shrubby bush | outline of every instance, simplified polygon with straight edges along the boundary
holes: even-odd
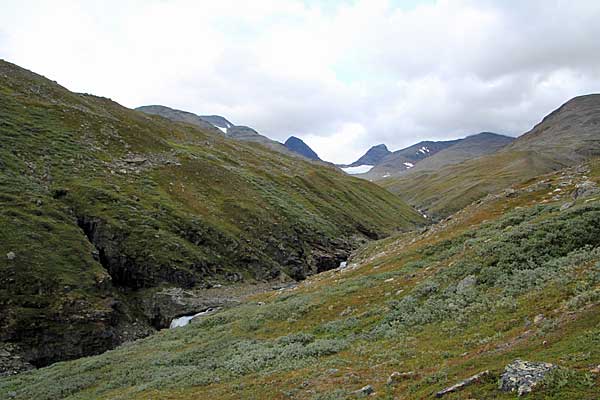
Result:
[[[477,230],[465,233],[458,238],[427,247],[421,263],[438,262],[451,255],[463,252],[461,259],[440,270],[435,276],[424,281],[402,298],[388,302],[388,312],[379,325],[371,333],[388,337],[408,328],[417,328],[429,323],[450,320],[465,324],[480,316],[504,309],[513,311],[516,306],[515,297],[532,290],[541,290],[552,282],[559,283],[563,290],[580,279],[575,272],[579,266],[592,262],[597,263],[582,281],[587,283],[578,289],[567,305],[571,309],[600,300],[600,290],[596,286],[600,273],[600,205],[585,205],[573,208],[567,212],[556,213],[558,207],[541,205],[527,209],[515,210],[497,221],[485,224]],[[459,282],[471,274],[477,279],[459,290]]]
[[[351,317],[349,318],[336,320],[327,322],[317,326],[315,329],[315,333],[319,334],[334,335],[339,335],[353,329],[357,327],[360,323],[359,319],[355,317]]]

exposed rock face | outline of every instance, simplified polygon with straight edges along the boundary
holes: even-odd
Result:
[[[519,396],[531,392],[533,388],[543,380],[546,375],[556,367],[555,365],[549,363],[539,362],[529,362],[518,359],[506,366],[505,370],[501,377],[499,385],[501,390],[509,392],[517,391]]]
[[[184,287],[191,287],[197,282],[194,275],[188,271],[153,262],[152,259],[146,259],[141,263],[123,251],[123,242],[126,236],[100,219],[96,218],[80,217],[77,222],[97,251],[98,261],[107,269],[115,285],[122,286],[134,289],[153,286],[160,282],[169,282]]]
[[[16,345],[5,343],[0,343],[0,377],[10,375],[29,370],[34,369],[34,366],[29,363],[20,356],[21,352]]]
[[[155,328],[160,329],[168,327],[173,319],[181,316],[188,315],[204,311],[208,309],[234,305],[239,302],[232,299],[203,295],[197,292],[180,288],[169,288],[158,291],[151,296],[146,297],[143,301],[143,308],[145,314]]]

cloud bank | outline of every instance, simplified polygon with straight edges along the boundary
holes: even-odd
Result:
[[[394,150],[422,140],[455,138],[482,131],[519,135],[572,96],[600,91],[600,3],[596,1],[531,0],[527,1],[447,0],[400,1],[384,0],[333,1],[285,0],[221,1],[167,0],[105,0],[101,2],[3,0],[0,15],[0,57],[52,78],[70,89],[109,97],[128,107],[157,103],[201,114],[221,114],[234,122],[251,126],[268,136],[283,142],[290,134],[303,138],[322,158],[340,163],[352,161],[373,144],[384,143]]]

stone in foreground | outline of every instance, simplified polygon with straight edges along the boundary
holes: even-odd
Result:
[[[509,392],[517,391],[519,396],[531,392],[533,388],[543,380],[546,374],[557,367],[553,364],[541,362],[529,362],[518,359],[506,366],[505,370],[501,377],[499,385],[501,390]]]
[[[439,398],[449,393],[452,393],[460,390],[467,386],[480,381],[484,377],[489,375],[489,370],[484,370],[486,371],[481,372],[466,379],[456,384],[436,393],[436,397]]]

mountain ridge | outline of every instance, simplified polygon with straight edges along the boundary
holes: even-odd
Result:
[[[444,217],[489,194],[539,175],[563,168],[600,154],[600,95],[594,94],[575,97],[568,101],[546,116],[530,130],[517,138],[513,142],[493,153],[471,160],[467,160],[457,164],[447,165],[436,171],[420,171],[380,181],[381,185],[398,194],[411,204],[439,217]]]

